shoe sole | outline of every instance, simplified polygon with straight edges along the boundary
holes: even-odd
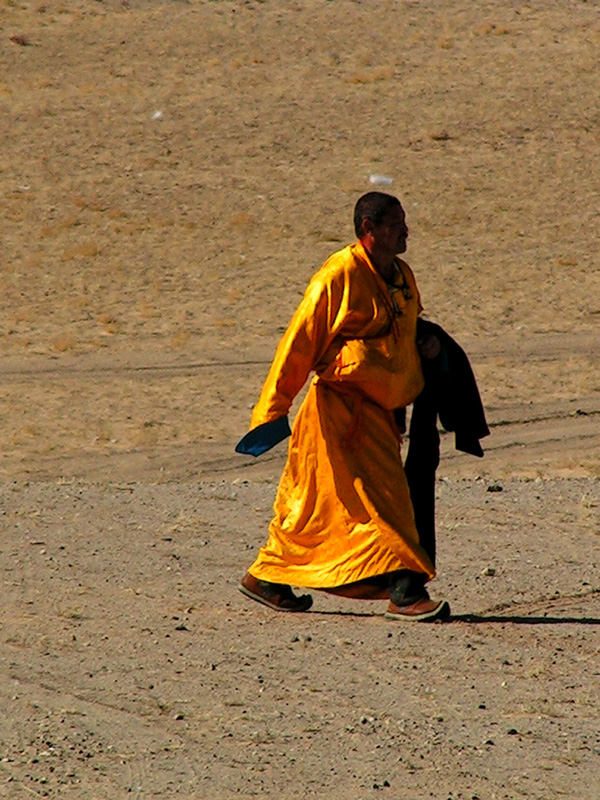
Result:
[[[412,622],[432,622],[438,620],[447,620],[450,616],[450,608],[449,603],[445,600],[439,602],[437,607],[430,611],[425,613],[414,615],[403,614],[401,613],[385,612],[384,616],[386,619],[407,621]]]
[[[294,608],[284,608],[270,601],[266,598],[253,592],[240,583],[237,588],[245,595],[251,599],[277,611],[292,613],[301,613],[309,610],[313,603],[312,597],[308,595],[304,595],[307,599],[301,606]]]

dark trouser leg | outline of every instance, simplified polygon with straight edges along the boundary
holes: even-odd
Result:
[[[427,599],[430,596],[425,588],[425,583],[427,579],[426,575],[409,570],[401,570],[390,575],[389,594],[391,600],[395,605],[400,607],[410,605],[423,598]]]
[[[412,501],[420,543],[434,565],[436,558],[435,503],[435,478],[439,460],[440,439],[437,427],[437,410],[431,385],[427,386],[414,402],[410,428],[408,452],[405,463],[405,471]]]
[[[383,574],[336,587],[330,587],[319,590],[330,594],[353,599],[363,599],[367,600],[382,599],[387,599],[389,595],[388,591],[390,574]]]

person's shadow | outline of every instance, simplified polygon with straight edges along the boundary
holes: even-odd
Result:
[[[432,624],[442,624],[446,625],[454,623],[483,624],[510,624],[533,625],[559,625],[563,624],[580,625],[600,625],[600,618],[591,617],[555,616],[529,616],[514,614],[465,614],[452,614],[448,620],[438,621]],[[356,617],[375,618],[382,617],[381,612],[363,612],[352,610],[340,610],[312,609],[309,613],[313,615],[348,617]]]
[[[600,625],[600,618],[589,616],[560,616],[543,613],[543,604],[535,602],[537,615],[528,615],[521,613],[510,613],[510,608],[499,608],[479,613],[471,613],[453,614],[445,621],[438,620],[434,623],[446,625],[454,623],[481,624],[553,625]],[[562,604],[578,604],[598,598],[600,592],[596,589],[581,595],[577,595],[561,598],[551,598],[546,601],[555,611]],[[359,611],[352,609],[346,610],[313,610],[311,614],[357,617],[382,617],[381,611]]]
[[[536,625],[577,624],[580,625],[600,625],[600,619],[592,617],[541,616],[512,615],[508,614],[501,615],[495,614],[459,614],[451,616],[448,622],[464,622],[472,624],[489,623],[508,623],[513,624]]]

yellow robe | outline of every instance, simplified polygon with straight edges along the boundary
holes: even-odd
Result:
[[[400,569],[409,569],[434,577],[434,567],[419,543],[409,491],[399,452],[400,441],[391,410],[411,403],[424,387],[416,342],[416,319],[422,307],[413,275],[406,262],[399,262],[410,292],[394,292],[396,311],[386,284],[371,264],[361,242],[333,254],[311,280],[303,299],[279,345],[251,421],[251,429],[285,415],[312,371],[317,372],[294,421],[287,460],[277,494],[268,539],[249,571],[256,579],[315,588],[336,587]]]

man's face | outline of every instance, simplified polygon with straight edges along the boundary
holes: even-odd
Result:
[[[405,219],[405,214],[401,206],[396,206],[387,213],[379,224],[372,227],[372,233],[376,247],[393,255],[406,252],[407,245],[408,230]]]

